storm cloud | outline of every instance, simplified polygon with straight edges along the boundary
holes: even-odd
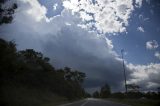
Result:
[[[113,50],[114,46],[112,43],[112,41],[102,34],[99,34],[95,31],[89,31],[85,28],[79,27],[78,25],[82,24],[83,20],[78,13],[72,14],[72,10],[64,9],[61,13],[61,15],[54,16],[49,19],[46,15],[47,11],[46,7],[42,6],[37,0],[18,0],[17,2],[19,6],[18,10],[15,14],[13,22],[11,24],[5,25],[0,26],[0,37],[7,40],[11,40],[15,41],[19,50],[30,48],[34,49],[43,53],[51,59],[51,63],[57,68],[62,68],[66,66],[73,68],[71,69],[79,70],[86,73],[87,77],[84,86],[87,90],[90,90],[101,86],[106,83],[110,84],[114,91],[123,90],[123,80],[124,82],[123,73],[122,60],[120,56]],[[151,69],[149,74],[148,72],[146,80],[141,79],[141,77],[138,77],[140,70],[140,66],[134,65],[130,65],[125,61],[126,65],[127,77],[128,81],[135,83],[135,79],[141,86],[144,82],[146,87],[149,84],[145,82],[149,79],[151,83],[155,83],[159,86],[159,81],[158,77],[154,77],[157,79],[154,79],[150,76],[156,76],[158,75],[153,74]],[[157,72],[159,71],[160,67],[158,67],[156,71]],[[146,65],[142,67],[147,67],[147,65]]]

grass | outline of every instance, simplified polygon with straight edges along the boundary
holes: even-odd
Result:
[[[146,99],[115,99],[111,98],[108,100],[113,101],[119,103],[126,104],[132,106],[160,106],[160,100],[156,100]]]
[[[52,92],[48,90],[44,90],[32,88],[21,87],[9,86],[2,86],[4,87],[0,87],[0,91],[2,95],[0,95],[0,105],[3,106],[55,106],[66,103],[68,102],[66,98],[64,97],[53,94]]]

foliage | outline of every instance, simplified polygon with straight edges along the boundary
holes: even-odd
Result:
[[[113,98],[126,99],[124,98],[135,99],[139,99],[143,98],[148,99],[158,99],[156,100],[160,99],[160,94],[157,92],[153,92],[147,91],[149,92],[129,92],[126,94],[127,93],[118,92],[112,93],[110,97]]]
[[[108,98],[110,96],[111,92],[110,86],[108,84],[104,84],[106,85],[102,86],[100,93],[100,97],[103,98]]]
[[[11,22],[13,19],[13,15],[15,11],[16,8],[17,10],[17,4],[15,3],[10,3],[10,0],[0,0],[0,25],[3,24],[11,23]],[[10,6],[7,5],[10,4]]]
[[[0,39],[0,81],[1,87],[3,87],[8,86],[13,86],[17,88],[21,87],[26,88],[31,88],[43,91],[47,90],[55,94],[68,98],[69,100],[84,97],[86,94],[82,86],[82,84],[85,78],[85,73],[80,72],[76,70],[72,70],[71,68],[65,67],[64,69],[60,69],[56,70],[49,62],[49,58],[43,56],[43,54],[39,52],[37,52],[32,49],[28,49],[20,51],[17,51],[16,46],[14,42],[8,42],[2,39]],[[8,92],[7,90],[3,92],[4,95],[1,95],[0,98],[2,103],[5,95],[4,92]],[[3,91],[0,87],[0,92],[2,92]],[[10,91],[12,88],[10,87]]]
[[[160,100],[146,99],[131,99],[127,98],[123,99],[121,98],[117,99],[113,98],[108,100],[111,100],[109,101],[117,102],[122,104],[126,104],[132,106],[159,106],[160,104]]]
[[[121,99],[125,98],[125,94],[121,92],[116,92],[111,94],[111,98],[121,98]]]
[[[99,98],[100,96],[99,92],[97,91],[96,90],[93,94],[94,99],[95,98]]]
[[[143,98],[148,99],[152,99],[156,100],[160,99],[159,87],[158,86],[157,91],[151,92],[150,91],[146,92],[140,92],[139,89],[140,87],[138,85],[134,84],[127,85],[128,89],[128,92],[127,93],[123,92],[117,92],[111,93],[111,89],[109,85],[107,84],[105,84],[105,85],[101,87],[100,93],[97,91],[96,90],[93,94],[93,97],[98,98],[112,98],[123,99],[127,99],[125,98],[130,99],[139,99]]]

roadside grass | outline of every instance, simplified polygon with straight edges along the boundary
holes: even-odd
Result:
[[[109,98],[108,100],[119,103],[126,104],[132,106],[160,106],[160,100],[146,99],[121,99]]]
[[[56,96],[58,97],[54,98],[54,100],[51,100],[45,103],[40,104],[39,106],[58,106],[62,104],[65,104],[69,102],[66,98]]]
[[[68,102],[68,99],[64,97],[56,95],[57,94],[53,94],[50,90],[44,90],[32,88],[23,87],[7,86],[2,86],[4,87],[0,87],[0,93],[1,91],[0,100],[0,106],[56,106],[62,104],[64,104]]]

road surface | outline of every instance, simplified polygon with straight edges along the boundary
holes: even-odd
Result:
[[[87,98],[89,99],[86,99],[75,102],[62,105],[59,106],[128,106],[128,105],[117,103],[105,100],[92,98]]]

